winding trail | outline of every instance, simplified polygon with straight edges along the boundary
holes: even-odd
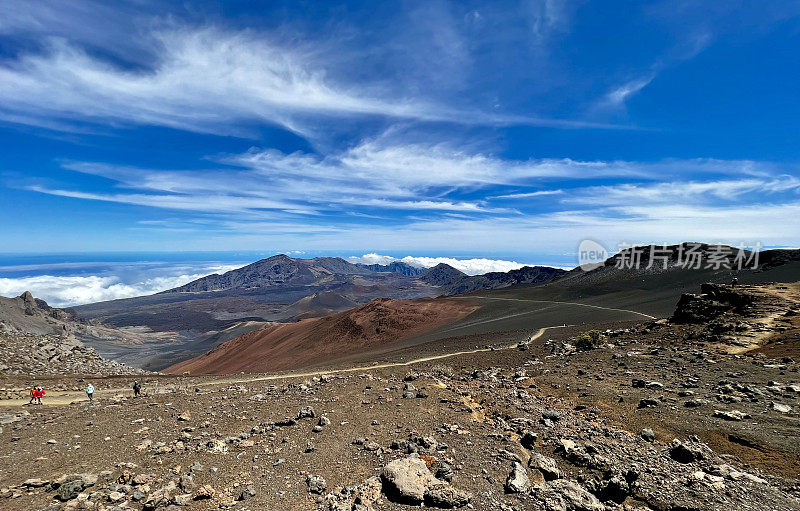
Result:
[[[576,302],[572,302],[548,300],[539,300],[515,298],[507,298],[493,297],[474,295],[476,296],[450,297],[452,299],[465,299],[478,298],[488,300],[515,301],[522,302],[544,303],[561,304],[578,306],[613,311],[624,312],[642,316],[651,319],[658,319],[658,317],[628,309],[614,308]]]
[[[483,352],[513,349],[517,348],[517,343],[506,346],[465,350],[417,358],[401,362],[395,362],[377,363],[337,369],[321,370],[305,372],[254,376],[220,378],[189,384],[194,387],[202,387],[264,381],[269,381],[358,372],[387,368],[410,366],[416,364]],[[651,319],[657,318],[637,311],[570,302],[508,298],[501,298],[478,296],[469,296],[462,299],[471,299],[478,298],[490,300],[500,300],[573,305],[635,314]],[[59,406],[68,405],[76,401],[87,401],[84,393],[76,391],[52,391],[45,396],[44,401],[48,406]],[[129,387],[122,388],[98,389],[94,392],[96,398],[106,398],[118,396],[132,392]],[[0,401],[0,408],[19,407],[28,404],[27,398]],[[573,325],[558,325],[540,328],[529,338],[528,343],[540,338],[548,330],[568,327]]]
[[[420,363],[444,359],[464,355],[515,348],[517,344],[492,348],[479,348],[423,357],[401,362],[391,362],[363,365],[339,369],[321,370],[305,372],[229,378],[216,378],[212,380],[192,383],[191,386],[198,387],[290,379],[345,373],[360,372],[378,369],[409,366]],[[51,406],[68,405],[76,401],[87,401],[83,392],[75,391],[52,391],[45,396],[44,403]],[[131,393],[131,388],[121,388],[99,389],[95,390],[95,398],[112,397],[125,393]],[[27,398],[0,401],[0,407],[17,407],[27,404]],[[560,325],[541,328],[529,338],[528,342],[532,342],[540,337],[549,329],[563,328],[569,325]]]

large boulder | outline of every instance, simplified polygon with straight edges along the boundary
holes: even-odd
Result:
[[[561,478],[561,472],[555,460],[551,458],[536,452],[531,452],[531,456],[529,460],[528,465],[531,469],[538,470],[543,476],[545,480],[553,480]]]
[[[384,483],[384,491],[390,499],[400,503],[418,504],[424,501],[426,488],[438,482],[428,468],[425,462],[418,457],[410,456],[392,461],[385,466],[382,473],[382,479]]]
[[[603,511],[607,508],[593,494],[575,482],[564,479],[558,479],[535,489],[535,498],[544,503],[546,509],[560,509],[574,511]]]
[[[469,494],[453,487],[449,484],[434,477],[424,460],[415,455],[392,461],[384,467],[381,476],[383,484],[383,491],[389,499],[395,502],[416,505],[423,503],[430,507],[449,508],[461,507],[469,503],[470,499]]]
[[[51,483],[52,487],[57,490],[57,498],[62,501],[67,501],[75,498],[85,489],[93,485],[97,482],[98,476],[91,474],[75,474],[71,475],[65,475]]]

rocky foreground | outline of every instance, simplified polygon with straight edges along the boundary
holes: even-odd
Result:
[[[7,408],[0,417],[3,462],[0,466],[0,509],[145,509],[407,510],[413,507],[503,510],[785,510],[800,509],[800,379],[795,340],[800,329],[796,288],[743,289],[755,297],[741,306],[710,291],[684,301],[694,304],[684,311],[691,316],[653,322],[599,325],[596,332],[583,328],[555,328],[531,343],[522,332],[517,346],[401,367],[389,367],[300,378],[212,377],[147,377],[144,397],[134,399],[116,380],[107,381],[94,404],[78,399],[71,405]]]

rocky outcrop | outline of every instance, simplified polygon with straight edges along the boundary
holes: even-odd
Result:
[[[0,332],[17,333],[46,334],[65,335],[71,330],[73,318],[71,314],[64,310],[51,307],[43,300],[36,298],[27,290],[19,296],[14,298],[0,297]]]
[[[739,290],[734,286],[720,284],[706,283],[701,285],[701,294],[686,293],[681,296],[671,320],[676,323],[705,323],[731,310],[740,312],[754,301],[754,296]]]
[[[146,371],[100,357],[95,350],[85,345],[73,337],[69,336],[42,335],[11,333],[0,333],[0,374],[33,375],[68,374],[88,374],[121,375],[142,374]]]

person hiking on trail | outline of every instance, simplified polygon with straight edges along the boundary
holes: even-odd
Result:
[[[86,389],[86,393],[90,401],[94,400],[93,399],[94,388],[92,384],[91,383],[89,383]]]
[[[42,398],[46,393],[43,389],[42,387],[36,387],[35,395],[37,402],[36,404],[42,405]]]
[[[37,387],[32,387],[30,391],[29,392],[30,400],[28,404],[35,404],[37,389]]]
[[[136,397],[140,396],[141,389],[141,385],[138,381],[134,381],[133,385],[134,397]]]

